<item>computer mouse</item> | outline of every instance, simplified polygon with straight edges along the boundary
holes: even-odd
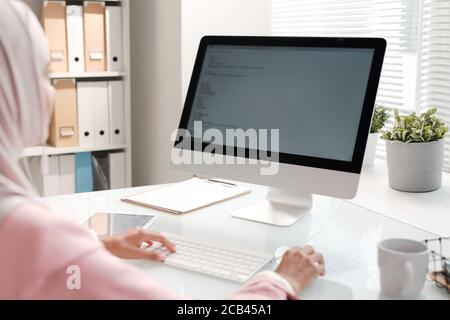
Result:
[[[283,256],[285,252],[289,250],[290,248],[291,247],[284,245],[282,245],[276,248],[274,255],[276,263],[278,264],[280,263]]]

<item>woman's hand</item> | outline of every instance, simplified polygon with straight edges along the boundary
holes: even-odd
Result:
[[[290,283],[297,294],[303,291],[305,287],[320,275],[323,276],[325,272],[323,255],[315,252],[314,248],[310,246],[307,246],[303,248],[296,247],[289,250],[284,254],[281,262],[276,270],[276,272],[282,276]]]
[[[176,252],[175,246],[169,240],[159,233],[142,229],[135,229],[117,235],[101,237],[101,240],[108,251],[112,254],[123,259],[145,259],[155,261],[164,261],[165,257],[162,255],[141,246],[145,243],[150,246],[155,242],[159,242],[168,249],[172,253]]]

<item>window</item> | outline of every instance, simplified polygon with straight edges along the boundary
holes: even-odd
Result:
[[[440,115],[444,118],[447,123],[450,123],[450,0],[424,0],[421,15],[421,34],[420,65],[419,106],[422,110],[432,105],[438,107]],[[447,136],[445,147],[444,167],[446,171],[450,171],[450,140]]]
[[[339,0],[272,0],[272,34],[286,36],[337,36],[382,37],[386,39],[388,44],[376,102],[405,112],[420,111],[432,105],[439,107],[440,115],[450,122],[450,0]],[[447,137],[445,164],[446,171],[450,171],[450,145]],[[378,156],[384,156],[384,143],[379,143]]]

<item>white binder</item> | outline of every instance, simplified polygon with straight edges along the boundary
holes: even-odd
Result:
[[[35,182],[38,189],[40,195],[45,197],[50,196],[59,195],[60,191],[59,168],[59,156],[43,156],[41,157],[34,157],[30,159],[30,168],[33,175],[34,182]]]
[[[110,141],[108,94],[108,82],[77,82],[78,109],[79,142],[79,146],[109,145]]]
[[[60,194],[59,171],[59,156],[49,156],[48,159],[48,170],[46,173],[44,168],[43,183],[43,191],[44,196],[52,196]]]
[[[59,158],[59,185],[60,187],[59,194],[72,194],[76,192],[75,167],[75,155],[60,155]]]
[[[69,67],[69,72],[85,72],[84,53],[84,47],[83,12],[83,7],[80,5],[69,5],[66,7],[66,11],[67,19],[66,17],[67,27],[68,55]]]
[[[125,153],[121,152],[115,152],[113,153],[109,153],[108,158],[109,156],[109,179],[110,189],[117,189],[126,187],[126,172]]]
[[[92,82],[77,82],[77,97],[78,119],[79,141],[79,146],[94,146],[94,125],[93,100],[91,85],[92,87]]]
[[[110,144],[109,114],[108,97],[108,82],[92,82],[91,84],[93,116],[94,116],[94,144],[103,146]]]
[[[124,95],[124,85],[123,81],[110,81],[108,84],[109,106],[109,112],[110,120],[109,118],[110,132],[110,143],[113,145],[125,144],[125,128]]]
[[[119,6],[106,6],[105,21],[106,19],[106,35],[107,57],[107,71],[123,71],[123,53],[122,18],[122,8]]]

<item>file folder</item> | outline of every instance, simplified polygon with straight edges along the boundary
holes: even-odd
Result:
[[[109,154],[109,181],[110,189],[118,189],[126,187],[126,167],[125,152],[114,152]]]
[[[75,155],[60,155],[59,158],[59,185],[60,187],[59,194],[72,194],[76,192],[75,183]]]
[[[124,85],[123,81],[110,81],[108,84],[109,106],[109,112],[110,120],[109,118],[110,134],[110,144],[115,145],[125,144],[125,128],[124,89]]]
[[[60,191],[59,168],[59,156],[44,156],[40,157],[34,157],[30,159],[30,169],[33,174],[33,178],[40,195],[45,197],[59,195]]]
[[[108,98],[108,82],[91,82],[91,88],[92,106],[94,113],[94,144],[99,146],[110,145],[109,113]]]
[[[122,25],[122,8],[119,6],[106,6],[105,18],[106,20],[106,36],[107,58],[107,71],[123,71],[123,38],[122,34],[123,30]]]
[[[55,80],[53,84],[55,88],[54,109],[51,122],[49,136],[49,143],[54,146],[59,147],[63,147],[78,146],[77,103],[76,83],[74,79],[63,79],[61,80]]]
[[[68,66],[69,72],[76,72],[80,73],[85,71],[84,58],[84,38],[83,15],[83,7],[80,5],[67,5],[66,10],[67,35],[68,57]]]
[[[41,23],[46,34],[48,42],[50,60],[50,64],[49,68],[50,72],[66,72],[68,68],[67,65],[67,52],[66,29],[66,11],[65,2],[59,1],[44,1],[41,18]]]
[[[87,82],[78,82],[77,86],[78,94],[78,115],[80,142],[80,146],[87,146],[100,145],[102,146],[109,145],[110,141],[109,116],[108,97],[108,82],[95,82],[89,81]]]
[[[108,190],[110,189],[109,180],[109,159],[108,152],[95,152],[92,157],[93,173],[94,191]]]
[[[75,156],[75,165],[76,187],[76,193],[89,192],[93,192],[93,182],[92,169],[91,152],[86,152],[84,153],[77,153]]]
[[[78,121],[79,143],[80,146],[94,146],[94,119],[93,104],[94,104],[91,86],[92,86],[92,82],[77,82],[77,95],[78,117]]]
[[[86,71],[105,71],[106,67],[105,46],[105,2],[84,2],[84,28],[85,50],[85,57]]]
[[[49,196],[60,195],[59,168],[59,156],[50,156],[47,158],[48,164],[47,163],[48,169],[46,173],[44,169],[43,182],[43,191],[44,196]]]

